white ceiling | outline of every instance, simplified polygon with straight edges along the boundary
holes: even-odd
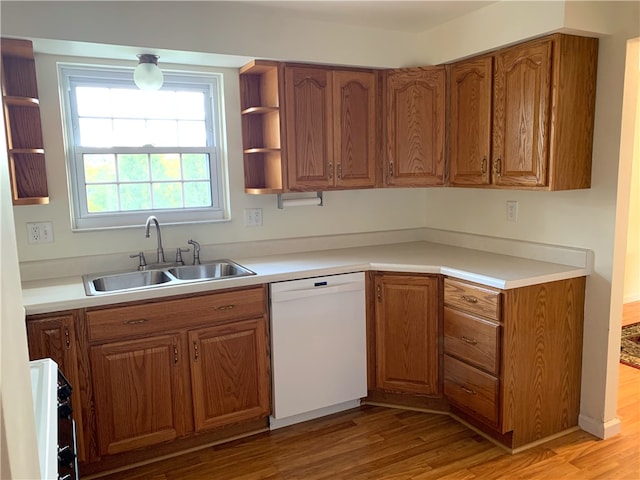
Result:
[[[358,0],[345,1],[333,0],[326,1],[306,0],[270,1],[241,0],[248,4],[275,10],[279,10],[288,17],[294,17],[350,25],[416,33],[421,32],[496,2],[475,0],[470,1],[458,0],[441,1],[431,0],[396,1]]]

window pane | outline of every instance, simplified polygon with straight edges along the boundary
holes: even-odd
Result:
[[[209,156],[205,154],[184,154],[182,157],[182,162],[183,178],[186,180],[207,180],[210,178],[209,171]]]
[[[204,121],[178,121],[178,135],[179,139],[177,145],[180,146],[205,147],[207,143],[207,139],[205,125]]]
[[[178,141],[177,122],[173,120],[149,120],[147,123],[147,143],[157,147],[160,146],[174,146],[178,145]]]
[[[184,199],[185,207],[208,207],[212,205],[210,191],[208,182],[189,182],[184,184]]]
[[[137,89],[111,88],[112,113],[112,117],[127,118],[144,118],[145,114],[145,108],[143,92]]]
[[[204,104],[206,100],[202,92],[177,92],[176,95],[178,108],[176,117],[180,119],[204,120],[205,118]]]
[[[140,146],[149,143],[145,137],[145,120],[123,119],[113,119],[113,146]]]
[[[121,182],[144,181],[149,181],[150,179],[148,155],[144,154],[121,154],[117,156],[118,164],[118,177]]]
[[[113,146],[112,129],[112,119],[83,118],[79,118],[78,121],[80,133],[80,145],[96,147],[109,147]]]
[[[119,210],[118,199],[117,186],[113,184],[106,185],[86,185],[87,201],[87,205],[89,213],[114,212]]]
[[[151,195],[149,184],[120,184],[120,190],[121,210],[125,211],[136,210],[148,210],[152,208]]]
[[[111,103],[110,88],[96,87],[80,86],[75,89],[78,114],[81,117],[111,117]]]
[[[153,205],[155,209],[183,208],[182,193],[182,185],[178,182],[171,182],[169,183],[152,183],[153,197]]]
[[[83,157],[84,163],[85,179],[87,183],[110,182],[114,182],[117,180],[116,175],[115,155],[107,154],[85,154]]]
[[[176,103],[176,92],[172,91],[168,91],[158,90],[159,91],[147,92],[143,92],[146,94],[144,99],[145,103],[145,112],[146,118],[155,119],[161,119],[176,118],[176,112],[177,108]]]
[[[176,154],[152,154],[151,159],[152,179],[156,181],[161,180],[181,180],[181,174],[180,155]]]

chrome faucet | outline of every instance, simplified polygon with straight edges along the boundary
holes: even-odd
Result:
[[[186,243],[193,245],[194,247],[193,264],[200,264],[200,256],[199,258],[200,250],[200,244],[196,241],[191,239]]]
[[[157,233],[157,264],[165,263],[165,259],[162,244],[160,227],[159,223],[156,217],[152,215],[148,217],[146,221],[145,228],[145,237],[148,238],[150,237],[150,226],[152,221],[155,224]]]

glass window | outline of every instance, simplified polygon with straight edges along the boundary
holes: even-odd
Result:
[[[220,146],[222,137],[219,106],[221,102],[220,77],[214,74],[166,74],[162,89],[152,92],[141,91],[135,86],[131,69],[61,65],[60,72],[63,84],[63,105],[71,186],[74,229],[85,229],[140,225],[152,212],[165,223],[214,221],[226,218],[227,207],[224,203],[223,171]]]

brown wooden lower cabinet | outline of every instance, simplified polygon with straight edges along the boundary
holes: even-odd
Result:
[[[445,329],[444,358],[445,396],[452,406],[453,413],[513,449],[529,444],[577,426],[579,416],[585,284],[585,277],[570,279],[506,290],[493,289],[449,278],[444,281]]]
[[[30,316],[27,325],[29,356],[31,360],[46,358],[52,358],[57,364],[59,369],[71,384],[73,390],[71,398],[73,413],[77,431],[77,453],[80,461],[84,461],[86,457],[85,452],[85,444],[83,436],[83,413],[85,413],[81,398],[81,384],[79,378],[79,359],[83,356],[78,350],[75,325],[78,318],[78,311],[68,311],[51,314]]]
[[[402,403],[412,404],[412,397],[418,397],[417,406],[435,406],[431,401],[442,398],[440,369],[441,361],[440,335],[441,327],[439,277],[434,275],[416,275],[385,273],[371,273],[370,277],[369,300],[369,359],[368,364],[369,374],[369,400],[387,403]]]
[[[74,387],[81,393],[74,411],[84,410],[85,422],[77,425],[80,438],[85,443],[80,470],[84,475],[116,468],[209,443],[261,431],[267,428],[270,403],[267,290],[265,285],[222,291],[214,293],[35,316],[27,318],[31,358],[52,357],[62,366],[76,366],[81,375],[71,367],[67,374]]]
[[[73,384],[82,474],[89,474],[267,429],[270,409],[270,384],[267,286],[263,285],[213,293],[32,316],[27,319],[30,358],[52,357]],[[577,426],[579,410],[585,277],[501,290],[438,275],[368,272],[367,295],[368,386],[367,402],[448,412],[514,450]]]
[[[199,432],[253,418],[263,417],[269,414],[270,377],[267,362],[266,325],[263,318],[236,322],[189,331],[189,344],[191,348],[191,385],[194,410],[195,430]]]
[[[99,455],[115,454],[175,439],[186,434],[188,426],[183,413],[190,407],[182,386],[188,376],[188,370],[184,369],[185,359],[181,352],[181,339],[179,334],[155,336],[136,340],[108,343],[90,348]]]

